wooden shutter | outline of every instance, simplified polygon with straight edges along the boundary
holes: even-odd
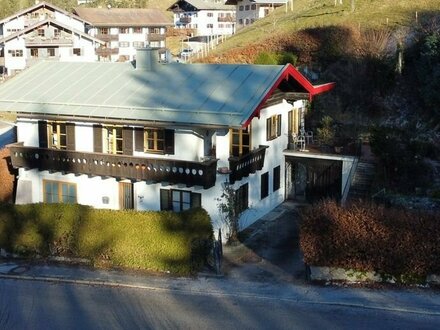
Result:
[[[123,154],[126,155],[133,155],[133,128],[129,127],[123,127],[122,133],[123,145]]]
[[[38,129],[39,143],[39,147],[42,148],[48,148],[47,122],[45,121],[38,121]]]
[[[281,115],[280,113],[277,117],[277,130],[276,134],[277,138],[279,136],[281,136]]]
[[[103,151],[103,147],[102,130],[102,126],[100,125],[94,125],[93,128],[93,136],[94,142],[93,140],[94,148],[94,152],[102,153]]]
[[[75,150],[75,124],[73,123],[66,123],[66,149],[69,150]]]
[[[271,118],[268,118],[266,121],[266,139],[267,141],[271,140]]]
[[[191,208],[196,208],[201,207],[201,194],[199,193],[191,193]]]
[[[161,210],[171,210],[171,192],[170,190],[162,189],[160,191],[160,206]]]
[[[174,130],[166,129],[165,130],[165,150],[164,150],[166,154],[174,154],[175,152],[175,145],[174,147],[175,141],[174,134]]]
[[[142,152],[144,152],[144,128],[136,127],[134,131],[135,139],[135,151]]]

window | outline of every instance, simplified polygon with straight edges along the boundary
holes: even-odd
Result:
[[[239,19],[239,25],[243,25],[243,19]]]
[[[280,189],[281,176],[280,175],[280,166],[278,166],[273,169],[273,190],[274,192]]]
[[[19,50],[8,50],[8,54],[12,55],[10,56],[13,57],[22,57],[23,55],[23,50],[17,49]]]
[[[135,128],[135,151],[140,152],[146,152],[166,154],[174,154],[174,137],[175,133],[173,129],[151,128],[142,128],[138,127],[140,128]]]
[[[40,37],[44,37],[45,35],[45,30],[43,29],[38,29],[37,31],[37,35]]]
[[[43,180],[43,203],[76,203],[77,199],[77,193],[76,184],[72,183],[63,182],[55,181]]]
[[[239,157],[240,156],[245,155],[249,153],[251,148],[251,133],[250,126],[249,126],[245,129],[231,129],[230,132],[231,140],[230,147],[231,145],[230,155]]]
[[[54,37],[60,37],[61,33],[62,32],[58,29],[54,29]]]
[[[127,34],[129,33],[129,29],[126,27],[121,27],[123,28],[119,28],[119,33],[122,34]]]
[[[31,57],[38,57],[39,55],[38,48],[32,48],[31,47],[30,52]]]
[[[213,17],[213,13],[212,12],[208,12],[207,15],[207,17]]]
[[[150,41],[149,43],[150,47],[155,48],[161,47],[160,46],[160,41]]]
[[[133,29],[133,33],[140,34],[142,33],[142,27],[134,27]]]
[[[99,34],[108,35],[109,33],[109,29],[107,28],[99,28]]]
[[[131,44],[127,41],[122,41],[120,42],[119,43],[119,47],[129,47],[130,45]]]
[[[244,7],[242,5],[240,6],[239,7],[239,11],[243,11]]]
[[[207,28],[213,28],[213,24],[209,23],[211,24],[207,24]]]
[[[149,33],[152,34],[160,34],[160,28],[149,28]]]
[[[221,28],[219,29],[224,28],[224,24],[220,23],[219,22],[218,27]]]
[[[47,56],[50,57],[54,57],[55,55],[55,48],[47,48]]]
[[[269,174],[268,172],[261,174],[261,190],[260,188],[261,194],[261,199],[263,199],[268,196],[269,192]]]
[[[73,55],[77,56],[81,56],[81,48],[73,48]]]
[[[163,152],[165,148],[165,130],[163,129],[146,128],[144,131],[144,142],[145,152]]]
[[[64,150],[67,149],[67,138],[66,123],[60,122],[48,122],[48,129],[49,147],[51,148],[60,149]]]
[[[248,5],[247,6],[246,4],[245,9],[247,12],[250,8],[250,6]]]
[[[266,136],[267,141],[272,140],[276,138],[281,135],[281,113],[277,115],[271,116],[271,117],[267,119],[267,124],[266,128],[267,138]]]
[[[256,4],[252,4],[251,6],[251,10],[256,10]]]
[[[248,183],[246,183],[236,190],[236,214],[239,214],[248,209]]]
[[[171,210],[175,212],[179,212],[193,208],[201,207],[201,193],[193,193],[189,191],[179,190],[174,190],[160,189],[160,198],[161,210]]]
[[[300,118],[300,112],[298,108],[293,108],[288,114],[288,131],[290,135],[294,134],[298,135],[299,134]]]
[[[104,126],[103,129],[103,138],[104,146],[103,151],[104,153],[119,154],[123,154],[123,148],[122,127],[120,126]]]

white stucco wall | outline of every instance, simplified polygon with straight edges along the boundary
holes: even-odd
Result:
[[[264,165],[263,169],[234,183],[233,188],[237,189],[245,183],[249,183],[249,209],[244,212],[240,220],[241,229],[248,226],[270,211],[284,200],[285,192],[285,163],[282,151],[287,147],[288,111],[292,108],[291,104],[285,102],[261,110],[260,118],[255,117],[252,121],[252,149],[258,148],[260,144],[267,146]],[[52,174],[47,171],[27,170],[20,169],[19,180],[32,181],[32,193],[31,199],[34,203],[43,201],[43,179],[69,182],[77,184],[78,203],[102,208],[119,209],[118,193],[120,184],[113,178],[90,177],[85,175],[64,174],[57,172]],[[208,190],[200,186],[188,187],[182,184],[170,185],[166,182],[156,183],[142,181],[134,183],[134,204],[136,209],[143,210],[160,210],[160,189],[176,189],[194,192],[202,194],[202,205],[208,212],[212,218],[215,229],[222,227],[224,233],[226,226],[222,223],[218,207],[218,199],[222,193],[224,183],[228,181],[228,175],[216,174],[216,185]],[[189,130],[179,129],[175,131],[175,155],[158,155],[135,152],[135,156],[153,157],[194,161],[200,161],[200,157],[204,156],[204,140],[210,140],[209,134],[202,129],[195,133]],[[76,147],[78,151],[93,152],[93,130],[92,123],[77,123],[75,127]],[[38,146],[38,121],[26,120],[18,120],[18,141],[30,146]],[[229,167],[229,131],[225,129],[217,132],[214,136],[213,141],[216,148],[216,156],[219,160],[218,167]],[[266,142],[266,119],[277,114],[282,114],[281,135],[273,140]],[[269,195],[261,200],[261,175],[267,171],[269,175]],[[277,191],[273,191],[274,168],[280,165],[280,187]],[[26,193],[19,192],[23,202],[29,202]],[[103,197],[108,197],[108,204],[103,203]]]

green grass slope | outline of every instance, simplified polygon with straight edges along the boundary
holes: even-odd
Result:
[[[440,10],[440,4],[438,0],[422,0],[418,1],[398,0],[355,0],[355,7],[353,12],[351,5],[351,0],[343,0],[343,4],[335,4],[335,0],[293,0],[293,4],[276,9],[273,13],[249,26],[238,30],[236,34],[218,47],[211,54],[205,61],[210,62],[252,62],[255,56],[253,49],[265,50],[270,49],[276,51],[287,45],[293,34],[309,29],[332,27],[347,27],[365,30],[386,28],[391,29],[413,26]]]

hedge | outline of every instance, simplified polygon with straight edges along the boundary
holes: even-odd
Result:
[[[440,214],[427,211],[419,211],[391,208],[371,203],[357,203],[345,208],[330,200],[324,200],[303,211],[300,229],[300,245],[304,255],[305,264],[316,266],[338,267],[363,271],[373,271],[379,274],[399,278],[421,278],[429,274],[440,274]]]
[[[210,217],[204,209],[189,210],[182,213],[126,210],[122,211],[95,209],[83,205],[63,204],[36,204],[22,205],[0,204],[0,246],[9,252],[27,257],[42,256],[58,256],[89,259],[93,265],[149,270],[179,274],[189,274],[197,270],[208,252],[202,248],[207,246],[201,242],[211,241],[213,233]]]

